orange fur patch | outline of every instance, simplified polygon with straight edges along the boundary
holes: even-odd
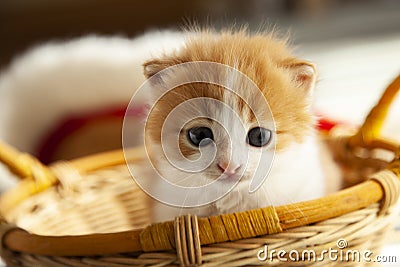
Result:
[[[301,77],[293,77],[292,66],[298,66],[304,64],[311,66],[311,64],[293,57],[285,41],[277,39],[271,34],[260,34],[250,35],[244,31],[233,32],[229,31],[218,33],[202,31],[189,37],[184,48],[171,55],[166,55],[160,59],[155,59],[145,63],[145,74],[149,77],[167,67],[182,63],[196,61],[208,61],[220,63],[233,67],[245,74],[255,83],[262,92],[268,102],[275,120],[277,135],[277,150],[283,149],[293,142],[300,142],[312,131],[314,120],[309,111],[310,100],[308,94],[309,88],[303,88],[297,83],[308,80],[303,73]],[[149,118],[148,128],[152,141],[160,142],[160,130],[167,114],[175,107],[186,100],[197,97],[209,97],[222,101],[226,92],[220,87],[213,85],[195,84],[181,86],[168,93],[158,102]],[[245,109],[246,105],[244,101],[239,100],[239,109]],[[185,150],[182,145],[182,153],[185,155],[193,153],[189,149]],[[254,116],[250,115],[250,120],[254,120]],[[311,80],[315,82],[315,77]]]

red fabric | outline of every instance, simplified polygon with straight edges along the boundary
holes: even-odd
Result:
[[[320,118],[318,121],[317,126],[318,130],[326,132],[330,131],[332,128],[341,123],[331,120],[324,118]]]
[[[91,122],[96,121],[112,118],[120,118],[124,117],[126,112],[126,107],[122,108],[117,108],[102,110],[98,112],[94,112],[82,115],[83,116],[75,116],[67,118],[63,120],[51,131],[44,137],[42,141],[38,147],[36,154],[40,161],[46,164],[50,163],[57,148],[65,138],[83,127]],[[137,107],[139,108],[130,109],[127,114],[139,118],[143,116],[146,107]]]
[[[126,108],[113,108],[78,116],[67,118],[60,122],[57,127],[46,136],[41,143],[38,150],[37,156],[44,164],[49,164],[57,148],[66,137],[78,130],[92,121],[99,120],[103,120],[109,118],[121,118],[125,116]],[[342,123],[337,121],[322,117],[318,120],[317,127],[320,132],[328,132],[335,126]],[[128,110],[127,115],[143,119],[147,107],[145,106],[141,106]]]

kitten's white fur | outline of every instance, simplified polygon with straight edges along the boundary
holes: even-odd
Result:
[[[243,180],[229,193],[224,197],[212,204],[197,208],[179,208],[173,207],[157,202],[154,207],[153,218],[154,221],[163,221],[172,219],[177,216],[183,215],[189,213],[205,216],[241,211],[274,205],[275,206],[293,203],[318,198],[324,196],[327,192],[326,184],[327,176],[323,171],[319,148],[321,144],[313,134],[306,141],[300,144],[294,144],[283,152],[275,154],[274,162],[267,178],[259,189],[250,195],[248,192],[250,180]],[[168,170],[171,168],[165,163],[160,167]],[[334,169],[335,173],[329,175],[338,177],[338,170]],[[333,164],[330,158],[325,164]],[[333,189],[337,190],[338,185],[336,182]]]

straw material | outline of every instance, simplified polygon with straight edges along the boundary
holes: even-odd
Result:
[[[19,152],[0,142],[0,159],[24,178],[17,187],[0,198],[0,253],[9,266],[213,266],[237,266],[260,265],[283,266],[365,266],[365,261],[353,257],[350,261],[323,259],[318,258],[323,250],[335,249],[343,253],[357,249],[361,251],[370,250],[376,255],[397,213],[400,191],[400,145],[392,141],[379,138],[380,129],[388,107],[400,86],[400,76],[387,89],[378,105],[372,111],[359,131],[355,134],[336,130],[331,132],[327,140],[336,159],[344,168],[348,183],[356,185],[320,199],[276,207],[268,207],[244,212],[201,218],[190,215],[181,216],[172,221],[155,224],[150,223],[151,199],[140,189],[130,176],[122,151],[115,151],[91,156],[68,162],[61,162],[49,167],[44,166],[34,159],[21,160]],[[139,164],[144,156],[143,149],[139,148],[127,152],[127,161]],[[305,257],[299,259],[293,258],[293,254],[285,254],[279,261],[276,253],[270,258],[265,249],[279,251],[294,251],[300,255],[305,253]],[[264,261],[256,256],[266,256]],[[317,254],[306,254],[311,250]]]
[[[47,266],[130,266],[134,264],[148,266],[155,264],[178,264],[177,259],[185,257],[189,250],[194,262],[202,261],[205,266],[214,266],[222,264],[230,264],[227,266],[238,266],[250,264],[263,264],[257,258],[257,252],[267,244],[272,249],[280,250],[303,249],[312,244],[314,251],[320,251],[330,247],[335,248],[335,243],[338,239],[345,238],[350,245],[349,249],[356,247],[376,251],[383,237],[382,232],[389,226],[394,214],[388,210],[380,216],[376,215],[380,211],[379,204],[372,204],[365,208],[310,226],[297,227],[279,234],[262,236],[257,238],[251,238],[217,244],[202,249],[199,257],[198,248],[200,240],[187,241],[179,232],[189,232],[188,236],[193,237],[193,232],[199,231],[198,221],[196,217],[177,218],[174,224],[171,224],[171,232],[175,231],[175,236],[172,240],[178,240],[177,244],[191,243],[190,248],[185,250],[186,245],[177,245],[178,256],[171,251],[160,253],[143,253],[139,255],[122,255],[106,256],[94,259],[90,257],[47,257],[32,255],[25,253],[13,255],[14,260],[18,258],[18,266],[40,266],[46,258]],[[142,210],[138,206],[145,195],[135,185],[129,175],[126,166],[122,165],[94,172],[82,178],[69,198],[65,199],[65,191],[61,194],[51,194],[55,199],[49,198],[50,191],[58,188],[51,188],[44,193],[32,197],[30,202],[25,202],[10,214],[8,220],[18,221],[18,225],[33,232],[45,235],[80,234],[95,232],[113,232],[142,227],[149,224],[148,210]],[[51,215],[55,209],[63,210],[63,216],[57,216]],[[32,205],[37,208],[30,212],[30,216],[26,216],[26,208]],[[58,205],[57,209],[48,204],[40,209],[37,205],[46,205],[49,201]],[[92,185],[100,185],[104,188],[99,191],[93,191]],[[149,228],[141,232],[142,238],[149,231],[158,232],[154,229]],[[215,228],[214,232],[224,227],[212,222]],[[388,183],[394,182],[393,175],[389,175]],[[231,239],[239,239],[242,237],[232,234]],[[105,204],[110,201],[119,201],[118,204]],[[124,212],[115,209],[115,207],[124,207]],[[84,196],[76,193],[84,189]],[[225,222],[233,215],[226,215]],[[110,190],[115,192],[101,194]],[[310,266],[318,262],[311,261]],[[101,210],[96,209],[96,202]],[[249,231],[246,226],[244,234]],[[391,173],[384,170],[385,175]],[[188,257],[185,263],[190,263]],[[100,194],[97,198],[93,194]],[[120,265],[106,265],[112,263]],[[159,231],[163,229],[158,225]],[[214,234],[216,239],[219,234]],[[303,261],[302,266],[306,266]]]

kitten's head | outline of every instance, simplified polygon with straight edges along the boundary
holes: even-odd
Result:
[[[260,164],[260,156],[263,152],[272,153],[282,151],[292,143],[301,143],[311,133],[313,126],[313,118],[309,111],[316,75],[314,66],[307,62],[294,58],[286,46],[286,42],[275,38],[271,35],[263,34],[250,35],[243,31],[218,33],[202,32],[191,35],[182,49],[173,54],[149,61],[144,64],[144,73],[148,78],[158,76],[152,83],[153,90],[165,92],[152,108],[146,126],[146,142],[151,151],[159,172],[164,176],[172,177],[174,183],[185,186],[201,186],[219,178],[220,183],[233,182],[239,179],[251,180]],[[158,75],[170,67],[199,61],[220,63],[232,67],[225,71],[215,71],[212,67],[187,69],[185,73]],[[200,82],[184,83],[175,80],[186,80],[187,76],[199,74],[197,72],[222,80],[224,85]],[[245,79],[249,79],[259,88],[256,93]],[[237,88],[233,92],[223,86]],[[269,164],[261,162],[267,168]],[[207,161],[201,160],[205,158],[212,159]]]

